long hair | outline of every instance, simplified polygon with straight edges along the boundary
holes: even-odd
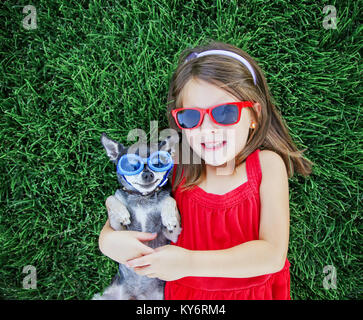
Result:
[[[171,110],[181,107],[183,88],[189,80],[196,78],[205,81],[226,91],[242,101],[247,100],[257,102],[261,105],[261,111],[259,115],[254,108],[249,108],[257,125],[255,129],[250,129],[245,148],[235,156],[235,168],[244,162],[248,155],[257,149],[274,151],[281,156],[285,164],[289,179],[296,172],[307,177],[311,172],[312,162],[302,156],[305,150],[298,150],[289,133],[285,122],[276,107],[270,92],[263,72],[254,60],[244,51],[230,44],[214,41],[210,41],[209,43],[192,48],[185,49],[180,55],[177,68],[173,74],[170,81],[167,102],[167,116],[170,127],[178,132],[180,137],[184,134],[176,124],[171,114]],[[175,181],[173,185],[173,192],[177,187],[184,176],[185,182],[181,191],[188,190],[204,180],[206,173],[206,167],[203,158],[200,163],[196,164],[192,162],[178,164],[175,173]],[[220,55],[210,55],[186,61],[187,56],[194,52],[198,53],[214,49],[231,51],[245,58],[251,65],[255,71],[257,79],[257,86],[253,81],[252,75],[244,65],[234,58]],[[179,156],[185,148],[185,144],[179,142]],[[189,154],[194,153],[190,149]]]

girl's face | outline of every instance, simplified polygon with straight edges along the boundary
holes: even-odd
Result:
[[[194,152],[205,161],[206,165],[215,166],[221,166],[234,159],[237,154],[245,147],[248,136],[250,126],[253,119],[250,112],[249,108],[242,108],[240,121],[234,125],[226,126],[222,126],[214,123],[207,113],[201,125],[194,129],[190,129],[182,130],[185,134],[187,141]],[[182,90],[182,108],[197,107],[205,109],[215,105],[230,102],[238,102],[238,99],[226,91],[203,80],[191,78]],[[208,148],[204,142],[208,143],[223,143],[222,147]]]

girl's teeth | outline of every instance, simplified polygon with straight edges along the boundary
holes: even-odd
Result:
[[[219,143],[217,144],[206,144],[204,145],[208,148],[212,148],[221,146],[223,143]]]
[[[202,145],[205,149],[214,150],[218,150],[222,148],[226,143],[226,141],[222,141],[224,142],[214,143],[202,143]]]

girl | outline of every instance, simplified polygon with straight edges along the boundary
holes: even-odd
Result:
[[[164,299],[290,299],[290,276],[287,255],[289,236],[289,202],[288,179],[296,171],[305,176],[311,173],[311,162],[303,157],[289,135],[287,128],[273,103],[263,72],[248,54],[234,46],[216,41],[182,52],[177,69],[172,77],[168,97],[168,117],[170,127],[182,133],[183,140],[179,145],[179,155],[186,146],[190,149],[191,161],[173,166],[172,193],[177,203],[181,217],[183,229],[176,244],[162,247],[153,250],[141,242],[153,239],[154,235],[138,232],[125,231],[117,232],[112,230],[107,222],[101,233],[99,242],[101,251],[110,258],[134,268],[138,274],[167,280]]]

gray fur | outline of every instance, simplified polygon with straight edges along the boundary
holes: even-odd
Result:
[[[109,204],[108,209],[108,214],[111,227],[116,230],[131,230],[143,232],[157,233],[157,237],[153,240],[148,242],[143,242],[152,248],[155,248],[169,244],[171,239],[175,243],[181,231],[180,218],[175,200],[171,196],[171,185],[170,181],[172,173],[172,169],[169,173],[168,182],[157,192],[153,192],[163,177],[162,173],[154,172],[145,164],[144,170],[137,175],[129,177],[128,175],[127,180],[133,185],[131,186],[117,173],[117,177],[122,187],[136,193],[128,193],[122,189],[118,189],[115,194],[107,199]],[[92,300],[160,300],[164,299],[164,290],[165,282],[157,278],[149,278],[145,276],[139,276],[131,269],[122,264],[119,264],[119,271],[113,279],[111,285],[105,289],[104,294],[96,294]],[[117,163],[121,156],[129,151],[123,145],[110,139],[104,133],[101,138],[101,142],[106,150],[107,154],[112,162]],[[169,136],[163,141],[158,144],[158,150],[164,150],[173,155],[175,151],[175,146],[180,137],[176,136]],[[149,156],[151,151],[146,144],[140,144],[138,149],[134,144],[131,150],[136,150],[135,154],[139,154],[138,150],[147,150],[147,154],[140,155],[143,157]],[[155,182],[155,185],[143,187],[146,179],[148,184]],[[143,175],[144,171],[149,173]]]

